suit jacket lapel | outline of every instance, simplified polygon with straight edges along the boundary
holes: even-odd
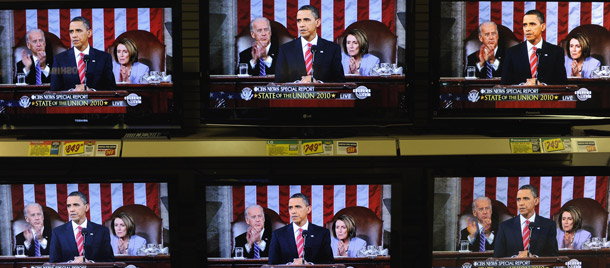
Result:
[[[74,236],[74,231],[72,228],[72,224],[70,220],[66,225],[66,229],[65,231],[67,232],[65,236],[70,246],[71,251],[74,252],[75,255],[73,256],[77,256],[78,254],[78,248],[76,243],[75,234]]]
[[[529,78],[532,78],[531,74],[531,70],[529,62],[529,52],[527,46],[527,42],[529,41],[526,41],[522,43],[521,52],[522,50],[521,54],[524,55],[524,59],[523,63],[524,65],[520,68],[523,68],[523,70],[527,70],[527,73],[530,73]]]
[[[303,53],[303,49],[302,38],[298,36],[298,42],[294,42],[297,47],[294,61],[295,60],[297,68],[297,72],[300,74],[305,74],[307,73]]]
[[[289,236],[288,241],[289,251],[291,251],[296,255],[294,256],[298,256],[298,250],[296,246],[296,241],[293,228],[293,224],[291,223],[290,222],[289,226],[286,231],[287,231],[287,235]]]

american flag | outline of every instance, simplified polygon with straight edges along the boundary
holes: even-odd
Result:
[[[517,215],[516,198],[518,189],[524,185],[530,184],[538,189],[540,199],[540,203],[536,210],[537,214],[547,218],[550,218],[557,213],[565,203],[575,198],[590,198],[595,200],[601,204],[604,208],[607,208],[608,188],[608,176],[544,176],[542,177],[465,177],[461,178],[461,213],[465,212],[476,198],[484,196],[497,200],[505,204],[513,215]]]
[[[395,34],[396,0],[283,0],[246,0],[237,2],[237,20],[238,32],[246,28],[252,19],[263,16],[267,18],[278,22],[286,27],[291,35],[298,36],[296,20],[296,15],[298,10],[301,6],[311,4],[320,10],[321,25],[318,29],[318,34],[323,38],[327,40],[334,41],[336,37],[342,34],[347,27],[354,22],[361,20],[375,20],[383,23]]]
[[[99,50],[105,51],[107,47],[111,45],[119,35],[126,31],[135,30],[143,30],[148,31],[157,36],[161,43],[164,43],[163,29],[164,21],[164,15],[163,8],[92,8],[87,9],[36,9],[14,10],[14,37],[16,43],[24,37],[28,30],[37,28],[54,34],[61,39],[66,47],[71,47],[69,32],[69,26],[71,19],[78,16],[82,16],[86,18],[91,22],[92,36],[89,41],[90,45]]]
[[[546,31],[542,33],[544,40],[553,44],[557,44],[567,37],[568,33],[577,26],[587,24],[596,24],[604,27],[610,30],[610,3],[606,2],[558,2],[536,1],[520,2],[514,1],[485,1],[473,2],[466,2],[466,29],[468,35],[476,30],[479,24],[486,21],[493,21],[497,24],[501,24],[512,30],[519,39],[524,40],[522,21],[525,12],[535,9],[540,11],[545,15]]]
[[[57,211],[64,221],[68,221],[68,214],[66,206],[66,202],[68,194],[74,191],[79,191],[84,193],[89,199],[90,209],[86,216],[94,223],[102,224],[109,219],[112,213],[118,208],[124,205],[133,204],[138,204],[147,206],[157,215],[159,215],[159,204],[160,200],[159,183],[91,183],[87,184],[15,184],[11,185],[11,189],[13,213],[14,219],[20,211],[23,211],[24,205],[35,202],[53,209]]]
[[[271,209],[278,213],[283,221],[289,223],[288,204],[290,198],[293,194],[301,192],[310,198],[312,211],[308,216],[309,221],[317,225],[322,226],[331,220],[336,212],[346,207],[355,206],[362,206],[370,208],[381,219],[382,185],[268,185],[264,186],[250,185],[245,186],[232,186],[233,202],[233,220],[236,220],[238,216],[244,213],[245,208],[251,205],[256,204]]]

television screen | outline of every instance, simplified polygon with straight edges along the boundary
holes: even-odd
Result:
[[[0,184],[0,211],[2,218],[2,242],[3,263],[11,262],[20,266],[41,265],[47,262],[63,262],[74,259],[74,256],[64,256],[69,250],[61,251],[62,241],[52,236],[62,232],[62,226],[69,226],[67,230],[72,231],[72,227],[64,223],[87,219],[84,253],[87,258],[96,262],[108,262],[107,256],[114,255],[114,261],[146,267],[152,265],[171,266],[171,255],[168,192],[168,183],[164,182],[99,182],[59,183],[24,183]],[[75,191],[81,192],[87,200],[81,212],[70,199]],[[90,244],[103,241],[96,236],[102,236],[108,235],[107,245],[111,252],[104,251],[104,246],[96,246],[97,250],[93,252]],[[40,238],[39,252],[36,252],[36,244],[29,235],[37,233]],[[128,246],[119,242],[126,238],[130,241]],[[38,213],[42,207],[42,218]],[[56,245],[60,250],[54,250]],[[77,196],[77,200],[83,200]]]
[[[233,263],[244,265],[261,265],[282,260],[290,255],[290,248],[278,248],[283,242],[278,229],[286,226],[290,227],[289,223],[302,221],[296,214],[289,212],[291,196],[301,192],[309,199],[310,209],[307,218],[311,242],[305,241],[305,260],[309,260],[307,254],[311,254],[309,261],[317,264],[329,263],[324,252],[312,253],[311,248],[322,247],[311,243],[330,244],[328,249],[333,251],[334,259],[333,263],[342,263],[348,266],[373,265],[390,266],[392,254],[401,254],[392,250],[390,238],[392,234],[392,185],[388,184],[354,184],[278,185],[260,180],[245,180],[240,183],[211,185],[205,186],[206,204],[207,264],[212,267]],[[246,231],[255,231],[262,237],[256,243],[263,248],[256,259],[252,248],[247,245]],[[328,237],[314,238],[325,231],[331,230],[336,219],[341,219],[334,225],[346,227],[347,232],[339,231],[327,233]],[[339,252],[339,241],[349,242],[349,249]],[[264,214],[264,221],[254,219],[258,213]],[[249,214],[246,222],[244,213],[247,209]],[[236,255],[244,255],[242,259],[235,259]],[[252,205],[263,207],[262,211]]]
[[[179,85],[181,62],[173,53],[180,50],[180,36],[172,30],[173,21],[179,18],[176,1],[86,2],[46,2],[0,3],[0,31],[5,38],[0,43],[2,58],[0,64],[3,71],[0,75],[0,122],[9,128],[24,129],[78,128],[111,129],[139,128],[162,129],[179,127],[176,102]]]
[[[209,10],[209,22],[209,55],[208,74],[202,93],[203,105],[202,113],[204,123],[237,123],[269,125],[290,123],[299,124],[327,124],[409,123],[408,62],[411,43],[406,41],[411,23],[411,11],[405,1],[385,0],[365,2],[361,1],[322,2],[313,0],[310,4],[317,10],[298,10],[309,2],[290,0],[286,1],[254,2],[236,2],[210,1]],[[298,12],[316,14],[309,32],[299,31]],[[298,49],[302,35],[315,44],[311,54],[311,64],[306,64],[306,50]],[[269,33],[255,33],[255,28],[263,30]],[[316,81],[311,81],[312,72]]]
[[[521,117],[570,118],[566,115],[574,115],[578,118],[604,118],[608,116],[610,105],[606,100],[608,69],[610,57],[605,48],[610,36],[608,18],[605,12],[609,3],[599,2],[562,1],[557,2],[543,1],[514,2],[510,1],[442,1],[438,6],[437,32],[431,33],[431,43],[437,45],[440,53],[430,54],[438,65],[431,65],[431,71],[437,79],[438,91],[434,91],[436,102],[433,114],[439,117]]]
[[[523,185],[532,185],[537,191],[539,202],[533,208],[537,218],[542,217],[552,221],[551,226],[559,233],[572,228],[581,234],[583,230],[590,233],[591,237],[606,238],[607,220],[604,218],[608,210],[608,176],[571,175],[566,173],[562,176],[553,171],[551,176],[536,176],[434,177],[434,184],[432,248],[432,267],[462,267],[466,262],[476,267],[484,267],[484,265],[475,265],[474,261],[483,261],[494,256],[495,250],[510,247],[497,245],[503,241],[498,230],[501,223],[521,214],[521,208],[526,208],[527,204],[518,205],[518,192]],[[556,265],[565,265],[566,260],[573,259],[583,262],[583,267],[594,265],[597,259],[585,257],[589,252],[581,250],[585,239],[570,249],[571,245],[563,243],[563,235],[551,238],[557,243],[559,256],[570,256]],[[474,243],[481,240],[476,233],[480,233],[477,228],[468,228],[469,224],[479,223],[488,219],[489,228],[484,243]],[[571,206],[575,209],[568,209],[570,215],[577,210],[579,215],[574,217],[572,227],[567,221],[557,220],[561,211],[567,218],[568,212],[563,211]],[[535,226],[532,239],[539,239],[536,243],[540,243],[541,229]],[[491,204],[491,210],[486,210],[487,205]],[[539,257],[545,257],[544,253],[538,253]],[[542,225],[542,219],[537,223]],[[536,260],[531,260],[533,266]],[[491,200],[490,204],[485,198]]]

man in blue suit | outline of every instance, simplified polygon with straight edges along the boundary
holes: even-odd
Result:
[[[535,208],[539,203],[539,198],[537,189],[531,185],[524,185],[518,190],[517,197],[517,205],[520,215],[505,221],[500,224],[495,240],[494,257],[509,257],[513,256],[520,257],[543,256],[558,256],[558,247],[556,237],[556,226],[555,222],[549,219],[536,215]]]
[[[311,212],[311,208],[309,198],[300,192],[291,196],[289,203],[289,212],[292,223],[274,231],[273,232],[270,246],[268,264],[288,264],[286,263],[299,264],[311,263],[315,264],[334,263],[334,259],[331,247],[330,237],[330,233],[328,229],[309,223],[307,216]]]
[[[513,85],[523,83],[530,85],[534,85],[541,82],[551,85],[561,85],[567,83],[567,77],[564,65],[564,53],[563,49],[555,45],[545,42],[542,38],[542,33],[546,28],[544,16],[540,11],[534,10],[530,10],[524,15],[523,22],[523,28],[527,41],[521,43],[506,50],[502,72],[501,84],[506,85]]]
[[[67,208],[71,220],[67,223],[53,229],[51,238],[49,262],[53,263],[64,262],[71,262],[80,263],[93,261],[96,262],[110,262],[114,261],[114,256],[110,241],[109,229],[103,226],[88,221],[85,214],[90,210],[87,198],[82,192],[71,192],[67,199]]]
[[[297,25],[301,37],[280,46],[276,69],[275,82],[294,82],[298,80],[303,83],[312,83],[312,72],[315,80],[326,82],[343,82],[345,79],[341,62],[341,50],[339,45],[321,38],[318,36],[316,31],[321,23],[318,9],[310,5],[305,5],[300,8],[297,14]],[[314,45],[317,51],[310,50]]]
[[[66,90],[85,91],[93,89],[98,90],[116,90],[116,84],[112,68],[112,58],[110,54],[90,47],[87,40],[92,36],[91,25],[88,19],[81,17],[75,17],[70,23],[70,36],[73,47],[55,56],[51,73],[51,90]]]

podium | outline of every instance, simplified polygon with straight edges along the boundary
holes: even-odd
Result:
[[[295,267],[301,268],[305,267],[314,268],[345,268],[345,264],[316,264],[312,265],[262,265],[261,268],[297,268]]]
[[[100,262],[96,263],[45,263],[38,267],[45,268],[86,268],[90,267],[101,268],[123,268],[127,266],[127,264],[123,262]]]

